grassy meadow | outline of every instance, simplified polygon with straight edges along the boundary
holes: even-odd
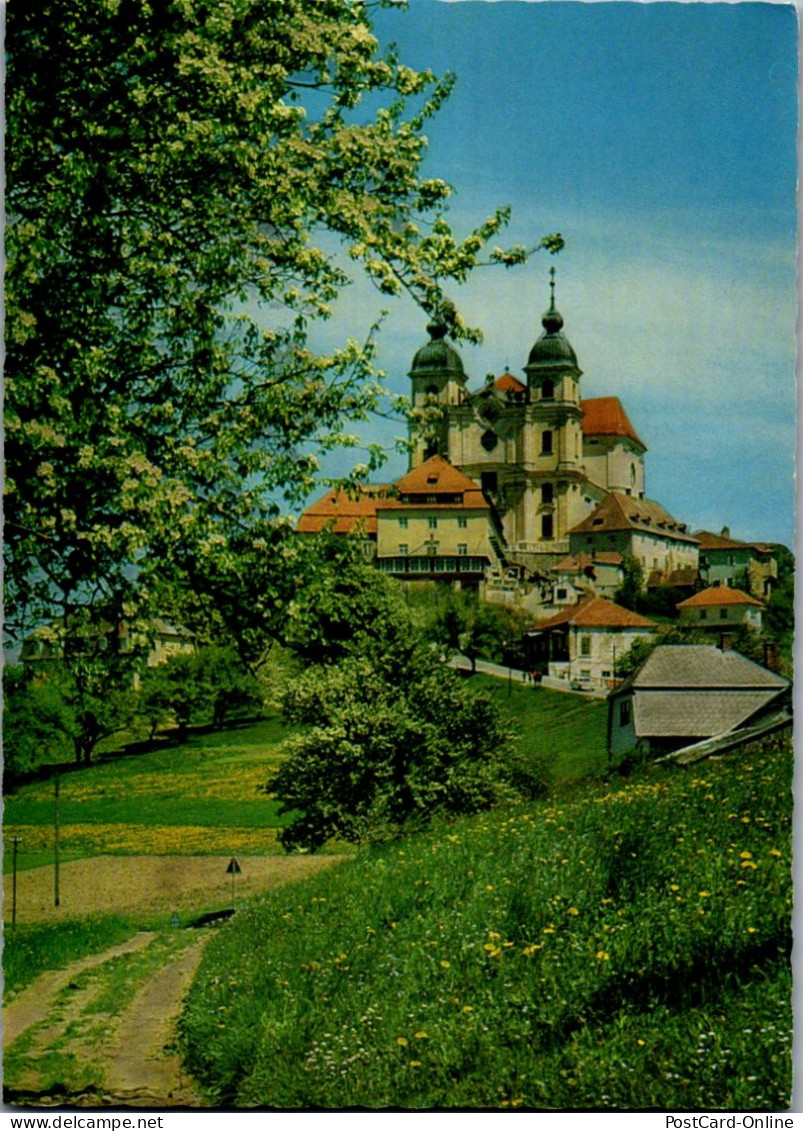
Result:
[[[182,1041],[189,1068],[218,1103],[288,1107],[420,1107],[784,1109],[790,1100],[791,751],[788,745],[687,770],[654,768],[632,779],[595,782],[517,809],[456,822],[381,851],[360,854],[327,875],[250,903],[211,943],[182,1018]]]
[[[282,851],[275,841],[280,826],[279,804],[264,792],[272,766],[281,761],[281,743],[290,731],[275,713],[259,721],[232,726],[222,731],[193,731],[181,745],[162,739],[153,750],[138,753],[110,752],[89,768],[64,767],[60,775],[60,847],[63,860],[106,854],[131,855],[262,854]],[[472,686],[492,694],[514,721],[519,755],[545,766],[545,777],[567,781],[601,772],[605,765],[605,703],[514,683],[510,697],[506,681],[480,675],[472,677]],[[11,869],[11,837],[19,836],[18,869],[51,863],[54,838],[54,785],[52,777],[23,785],[5,799],[4,834],[4,870]]]

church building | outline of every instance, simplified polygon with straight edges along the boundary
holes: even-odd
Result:
[[[435,419],[429,427],[413,433],[412,470],[436,453],[480,485],[501,519],[509,559],[536,572],[551,568],[569,552],[569,531],[590,516],[611,491],[644,500],[644,456],[646,449],[617,397],[581,398],[580,390],[581,370],[574,350],[563,330],[564,320],[556,308],[553,269],[549,307],[542,319],[543,331],[533,346],[523,369],[525,381],[506,371],[498,378],[489,377],[481,390],[470,392],[460,353],[446,341],[447,327],[436,321],[428,326],[430,341],[416,353],[410,372],[413,406],[418,415]]]

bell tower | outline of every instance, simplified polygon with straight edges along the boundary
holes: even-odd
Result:
[[[448,458],[448,417],[449,409],[462,403],[465,397],[466,377],[460,355],[446,340],[447,327],[440,319],[434,319],[428,326],[430,340],[415,354],[409,375],[411,379],[413,409],[410,431],[414,446],[410,456],[410,469],[417,467],[426,459],[435,454]]]

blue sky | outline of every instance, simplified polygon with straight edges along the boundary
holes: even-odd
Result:
[[[382,42],[395,41],[408,65],[457,72],[457,88],[437,119],[428,124],[427,172],[455,185],[451,221],[462,233],[501,204],[511,204],[514,218],[501,242],[532,244],[548,232],[561,231],[568,245],[556,259],[539,254],[515,271],[484,269],[450,294],[468,320],[484,329],[484,344],[460,349],[474,387],[490,372],[522,371],[548,301],[548,269],[557,269],[557,304],[584,373],[580,386],[585,396],[619,395],[647,447],[647,492],[693,529],[730,527],[734,537],[794,543],[797,28],[794,6],[768,3],[576,3],[571,0],[412,0],[408,11],[379,12],[375,26]],[[380,361],[393,391],[408,391],[407,373],[414,351],[426,340],[425,319],[408,301],[390,302],[358,279],[324,336],[359,336],[382,306],[391,310],[381,337]],[[402,474],[405,460],[396,455],[389,462],[384,479]],[[388,425],[369,436],[392,440]]]

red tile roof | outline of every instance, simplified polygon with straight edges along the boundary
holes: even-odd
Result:
[[[652,500],[638,499],[611,491],[593,512],[570,530],[569,534],[636,530],[690,543],[696,543],[696,539],[687,533],[685,524],[678,523],[662,505]]]
[[[657,623],[601,597],[591,596],[584,599],[574,606],[563,610],[547,620],[537,623],[535,629],[547,629],[561,626],[565,624],[579,627],[640,628],[657,628]]]
[[[747,543],[707,531],[701,530],[694,533],[700,544],[700,550],[754,549],[762,553],[772,553],[772,547],[763,544]]]
[[[763,607],[763,603],[744,592],[724,585],[716,587],[709,587],[697,593],[678,604],[676,608],[685,608],[702,607],[706,608],[741,605],[747,605]]]
[[[576,555],[567,557],[559,561],[556,565],[552,567],[553,572],[579,572],[593,565],[593,561],[589,555],[582,551]]]
[[[456,494],[472,490],[480,490],[477,484],[439,455],[434,455],[417,467],[413,469],[394,484],[399,494]]]
[[[377,531],[376,512],[377,504],[392,488],[386,485],[367,485],[360,488],[360,493],[356,497],[341,488],[332,490],[305,510],[298,521],[297,530],[303,533],[318,533],[325,529],[329,529],[338,534],[350,534],[359,523],[365,534],[375,536]]]
[[[527,386],[507,371],[506,371],[494,381],[494,388],[502,392],[506,392],[511,391],[515,393],[524,393]]]
[[[610,435],[628,437],[646,451],[646,446],[637,435],[618,397],[601,397],[599,398],[581,399],[580,406],[583,413],[582,427],[584,436],[605,436]]]

